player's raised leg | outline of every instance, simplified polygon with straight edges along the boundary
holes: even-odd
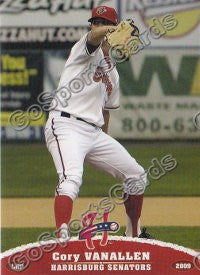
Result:
[[[121,144],[111,137],[103,132],[98,136],[93,147],[93,148],[87,156],[86,159],[89,163],[109,173],[123,182],[124,192],[124,203],[126,211],[128,218],[127,229],[127,233],[134,237],[138,237],[140,233],[139,223],[139,219],[140,219],[143,201],[143,196],[146,184],[147,184],[147,178],[144,170],[128,152]]]

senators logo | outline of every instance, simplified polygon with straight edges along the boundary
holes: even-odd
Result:
[[[83,217],[82,223],[84,228],[84,229],[80,231],[79,236],[79,240],[84,240],[86,241],[86,245],[88,249],[94,249],[95,247],[93,243],[92,238],[93,237],[99,232],[103,232],[102,239],[100,243],[101,246],[105,246],[107,244],[108,238],[108,232],[112,232],[113,233],[118,231],[119,227],[119,225],[115,222],[108,222],[108,218],[109,212],[107,211],[105,211],[103,215],[103,222],[101,223],[93,224],[94,221],[97,214],[97,212],[85,214]]]
[[[105,12],[106,12],[106,8],[104,7],[100,7],[97,11],[98,16],[99,15]]]

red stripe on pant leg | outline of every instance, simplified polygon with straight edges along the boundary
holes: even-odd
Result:
[[[52,132],[56,140],[58,148],[59,153],[61,160],[63,171],[63,175],[66,180],[65,168],[63,159],[59,143],[58,138],[58,137],[55,133],[54,123],[54,119],[52,119],[52,125],[51,129],[52,127]]]
[[[54,206],[54,210],[56,225],[57,230],[59,230],[62,224],[64,223],[69,224],[69,222],[71,218],[72,213],[73,201],[70,197],[64,195],[60,195],[61,196],[56,196],[55,199]],[[52,119],[52,132],[56,140],[61,161],[63,170],[63,175],[66,180],[64,161],[63,160],[63,159],[59,143],[57,135],[55,133],[54,123],[54,119]],[[59,195],[58,191],[56,186],[56,193]],[[60,237],[58,231],[58,235],[57,237]]]

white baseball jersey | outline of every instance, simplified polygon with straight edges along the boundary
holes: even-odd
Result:
[[[119,76],[114,64],[108,65],[106,61],[100,45],[91,55],[88,51],[86,45],[88,33],[74,45],[72,49],[61,76],[56,95],[52,103],[52,109],[69,113],[73,116],[81,118],[100,127],[104,124],[104,120],[102,110],[105,109],[115,109],[119,108]],[[104,67],[103,71],[100,69]]]
[[[141,179],[145,172],[144,170],[120,143],[102,131],[101,127],[104,123],[102,109],[111,109],[119,107],[119,77],[115,67],[112,70],[105,70],[105,64],[110,69],[110,64],[108,65],[105,61],[101,47],[97,48],[95,52],[89,54],[86,44],[87,40],[87,34],[72,48],[71,53],[65,65],[60,81],[55,99],[52,105],[53,110],[49,114],[45,129],[45,136],[47,147],[53,158],[59,178],[59,183],[56,188],[56,196],[68,196],[74,201],[78,195],[82,182],[84,163],[87,162],[103,171],[108,173],[123,182],[124,186],[133,186],[133,192],[131,189],[131,195],[141,195],[144,191],[144,184]],[[127,232],[127,236],[132,236],[132,222],[128,217]],[[69,113],[71,116],[62,116],[61,112]],[[77,117],[84,119],[86,121],[76,120]],[[92,125],[86,122],[92,123],[100,127]],[[136,225],[139,233],[138,221]]]

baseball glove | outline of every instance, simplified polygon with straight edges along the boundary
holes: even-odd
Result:
[[[117,62],[122,62],[128,59],[131,55],[135,54],[138,50],[139,42],[139,30],[132,19],[128,19],[130,20],[123,21],[119,23],[115,30],[106,34],[105,39],[111,48],[110,49],[110,56]]]

